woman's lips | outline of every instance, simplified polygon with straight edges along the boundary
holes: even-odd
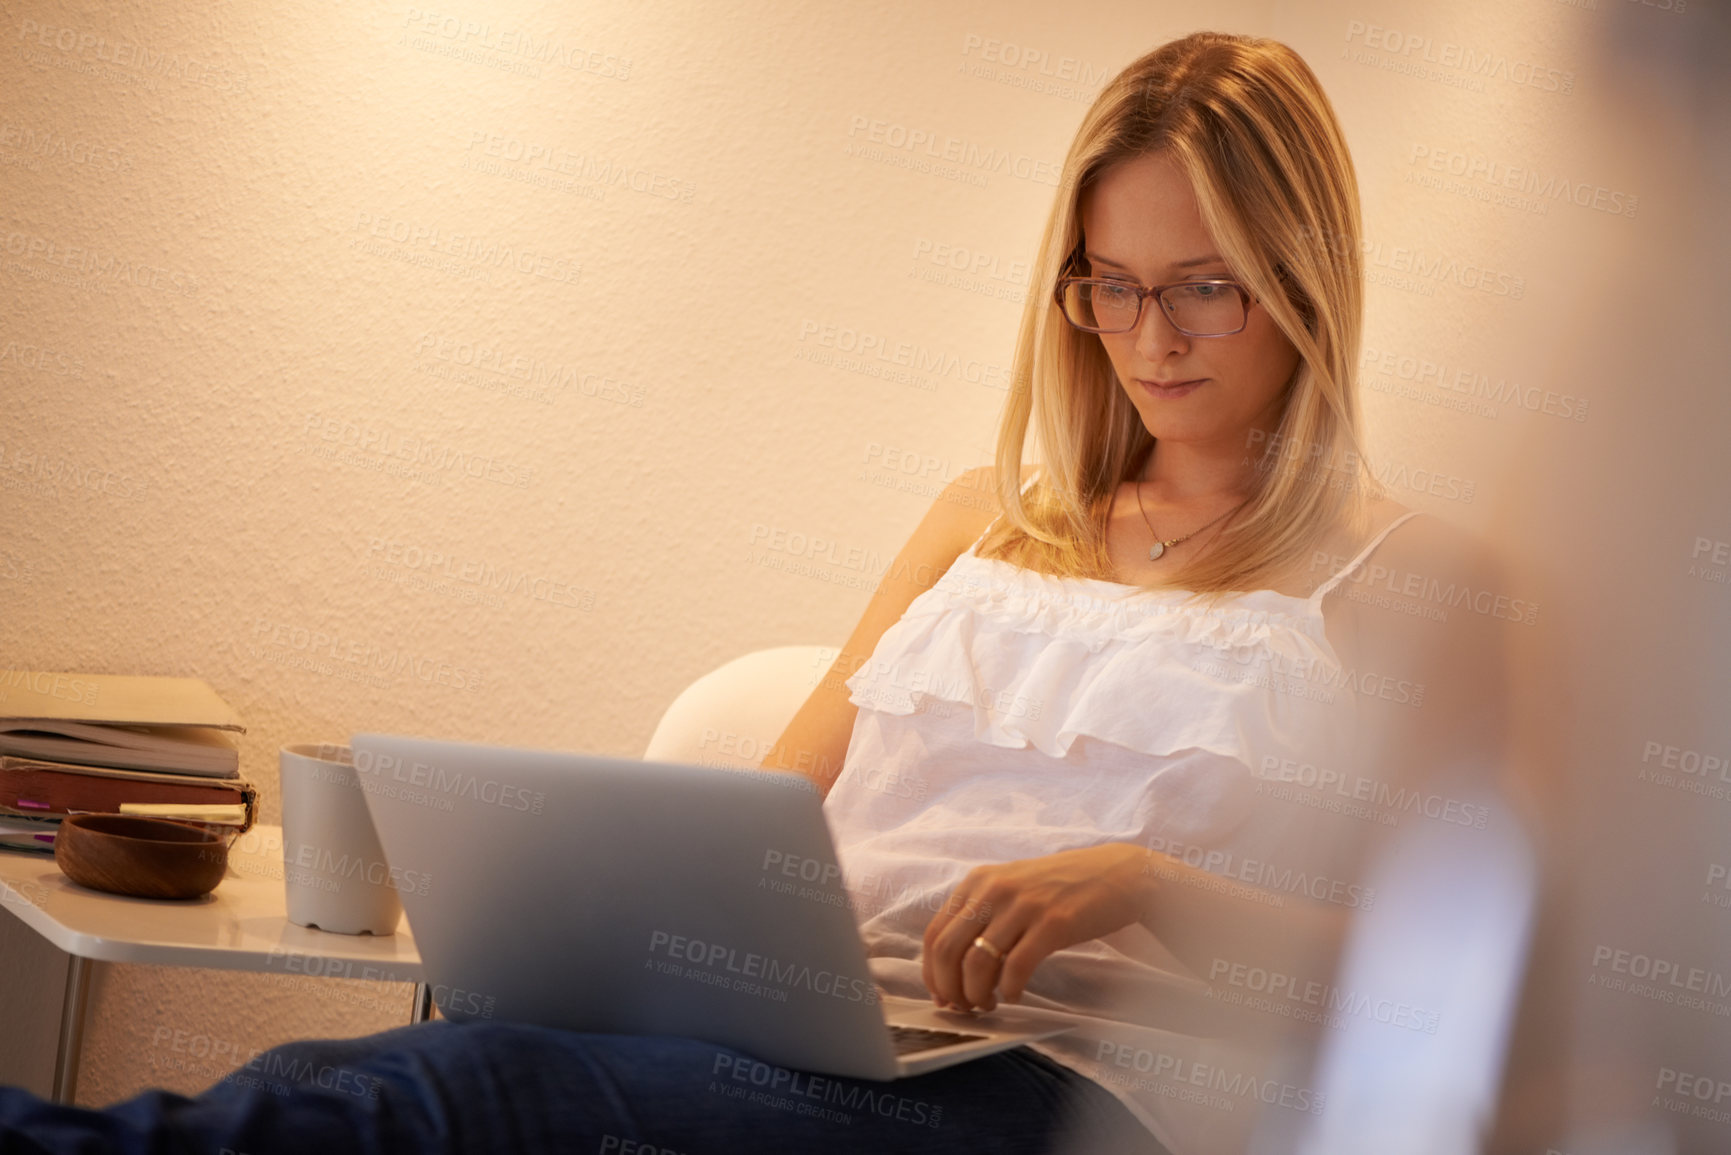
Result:
[[[1138,383],[1152,396],[1163,399],[1182,398],[1208,379],[1201,378],[1163,384],[1149,379],[1137,379]]]

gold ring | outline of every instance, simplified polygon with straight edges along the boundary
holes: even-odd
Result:
[[[1005,955],[1002,950],[982,936],[978,936],[973,941],[972,946],[984,950],[997,961],[1002,961]]]

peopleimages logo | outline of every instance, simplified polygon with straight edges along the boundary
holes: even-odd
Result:
[[[502,57],[540,64],[550,64],[569,70],[622,81],[629,79],[632,66],[631,58],[598,51],[586,46],[569,42],[558,36],[507,26],[496,27],[490,22],[410,7],[403,23],[409,34],[425,38],[436,44],[438,39],[449,42],[449,47],[473,54],[495,53]],[[412,47],[423,48],[419,42]]]
[[[69,702],[91,705],[96,704],[99,688],[99,684],[68,674],[42,673],[23,671],[0,671],[0,689],[11,688],[22,688]],[[0,692],[0,701],[6,696]]]
[[[368,776],[360,781],[364,791],[377,792],[392,782],[458,798],[467,798],[504,809],[539,815],[543,810],[546,794],[494,779],[481,779],[473,773],[407,759],[391,754],[356,751],[353,764],[358,773]]]
[[[1168,1053],[1102,1039],[1098,1043],[1095,1058],[1105,1069],[1102,1073],[1109,1079],[1114,1077],[1113,1066],[1151,1076],[1149,1080],[1137,1080],[1137,1089],[1152,1089],[1174,1085],[1201,1088],[1220,1094],[1228,1111],[1246,1099],[1312,1114],[1321,1114],[1327,1098],[1323,1093],[1203,1062]]]
[[[1611,972],[1663,984],[1675,989],[1722,998],[1731,996],[1731,981],[1726,975],[1705,968],[1685,965],[1673,960],[1598,944],[1594,949],[1592,964],[1594,968],[1606,967]]]
[[[477,690],[484,681],[477,671],[396,647],[387,648],[331,630],[295,625],[261,617],[255,619],[249,644],[244,642],[249,656],[296,666],[327,675],[339,670],[361,675],[395,675],[408,674],[422,681],[459,690]]]
[[[117,284],[186,296],[196,295],[201,289],[198,277],[184,271],[133,260],[128,256],[87,244],[35,233],[13,223],[0,232],[0,246],[5,254],[33,263],[14,267],[29,270],[35,268],[35,263],[70,271],[69,280],[77,286],[107,293]]]
[[[1697,535],[1690,556],[1688,575],[1714,584],[1725,585],[1731,582],[1731,541]]]
[[[1464,608],[1486,617],[1528,625],[1537,624],[1539,606],[1534,602],[1451,579],[1446,582],[1436,576],[1404,570],[1375,561],[1360,561],[1345,577],[1346,582],[1365,591],[1384,591],[1388,594],[1432,603],[1435,607]],[[1354,559],[1317,549],[1312,555],[1312,569],[1328,568],[1338,572]],[[1447,620],[1444,612],[1439,620]]]
[[[1587,420],[1589,401],[1581,397],[1521,383],[1504,375],[1493,376],[1476,368],[1451,366],[1443,360],[1366,345],[1361,353],[1360,368],[1364,374],[1376,374],[1429,389],[1433,393],[1457,396],[1463,400],[1478,401],[1579,422]]]
[[[18,149],[33,162],[40,159],[94,171],[124,171],[133,169],[135,164],[133,156],[116,145],[104,140],[93,141],[56,132],[52,129],[13,122],[2,122],[0,126],[0,149]]]
[[[79,357],[31,343],[6,339],[0,346],[0,371],[17,369],[48,374],[54,376],[82,378],[86,375],[84,361]]]
[[[1655,1090],[1661,1093],[1676,1097],[1676,1101],[1665,1105],[1656,1099],[1654,1105],[1661,1105],[1673,1112],[1687,1112],[1697,1117],[1710,1119],[1717,1122],[1731,1122],[1731,1111],[1721,1106],[1731,1097],[1731,1080],[1661,1066],[1658,1070]]]
[[[284,853],[289,866],[300,868],[300,876],[318,885],[321,876],[336,884],[323,889],[339,890],[341,881],[361,879],[373,885],[384,885],[391,889],[425,895],[430,887],[431,875],[390,865],[383,861],[345,853],[340,855],[328,848],[308,843],[296,843]]]
[[[796,1113],[844,1124],[852,1124],[847,1111],[869,1112],[885,1118],[931,1127],[939,1127],[943,1111],[942,1106],[885,1091],[880,1083],[876,1086],[788,1069],[727,1052],[718,1052],[712,1068],[710,1089],[755,1103],[792,1110]],[[642,1155],[656,1155],[646,1149]]]
[[[800,344],[854,356],[864,362],[868,359],[919,374],[951,378],[1006,391],[1013,380],[1010,367],[962,356],[950,350],[934,349],[919,343],[893,339],[881,334],[809,319],[802,320],[799,335]]]
[[[1530,195],[1541,203],[1558,201],[1612,215],[1635,217],[1639,197],[1624,191],[1552,173],[1542,173],[1530,166],[1510,164],[1502,160],[1418,142],[1411,147],[1408,164],[1431,172]]]
[[[1397,824],[1400,816],[1415,813],[1431,819],[1475,829],[1485,829],[1488,823],[1488,806],[1467,803],[1435,793],[1429,793],[1358,774],[1353,774],[1271,754],[1263,757],[1254,775],[1262,782],[1294,785],[1319,795],[1333,795],[1313,800],[1312,805],[1335,813],[1352,804],[1362,803],[1388,825]]]
[[[863,115],[853,115],[849,121],[850,152],[855,155],[874,156],[873,149],[915,157],[927,163],[957,166],[959,172],[977,176],[987,173],[1007,175],[1054,187],[1060,183],[1062,163],[987,146],[928,128],[887,121]]]
[[[453,477],[475,478],[510,487],[527,487],[534,479],[536,469],[489,454],[478,454],[469,449],[384,425],[361,425],[346,419],[308,411],[303,421],[303,436],[329,447],[321,455],[371,468],[389,464],[411,465],[416,476],[425,479],[440,473]]]
[[[1228,850],[1202,847],[1159,836],[1149,839],[1148,849],[1219,877],[1247,883],[1265,890],[1297,895],[1301,894],[1313,899],[1362,910],[1372,910],[1376,893],[1375,889],[1254,858],[1243,858]]]
[[[358,248],[361,240],[385,242],[410,250],[422,248],[457,262],[467,262],[477,267],[501,268],[560,283],[576,283],[580,277],[583,265],[573,257],[451,231],[417,221],[384,217],[358,210],[351,231],[350,246]],[[389,250],[381,249],[373,252],[377,256]]]
[[[422,549],[419,545],[378,537],[369,538],[368,559],[383,567],[379,576],[395,577],[400,571],[459,583],[476,589],[521,597],[584,611],[594,609],[595,591],[481,559],[464,558],[435,549]]]
[[[1110,74],[1106,68],[1072,56],[1054,57],[1047,51],[969,32],[964,39],[962,56],[976,55],[979,60],[1037,74],[1042,77],[1068,82],[1075,82],[1087,88],[1098,89]]]
[[[1420,1006],[1346,989],[1329,983],[1216,957],[1210,965],[1208,977],[1212,996],[1229,1005],[1243,1005],[1303,1021],[1339,1026],[1343,1016],[1355,1016],[1402,1029],[1436,1035],[1440,1022],[1440,1013]]]
[[[1432,295],[1439,283],[1452,283],[1461,288],[1519,300],[1525,296],[1525,277],[1452,256],[1404,246],[1388,246],[1367,236],[1362,243],[1367,279]],[[1388,279],[1378,281],[1379,274]]]
[[[123,37],[111,42],[99,33],[82,28],[46,26],[35,20],[25,19],[20,22],[18,39],[25,44],[58,51],[64,58],[98,62],[135,78],[152,79],[163,77],[237,94],[246,90],[248,77],[229,69],[164,50],[153,50],[150,46]]]
[[[732,989],[764,994],[761,990],[747,990],[750,980],[759,980],[779,989],[780,1001],[785,1001],[787,988],[802,987],[814,993],[847,1001],[874,1004],[878,1001],[876,988],[868,981],[777,959],[723,944],[658,929],[651,932],[649,954],[674,962],[688,962],[703,970],[697,975],[687,970],[682,977],[697,978],[712,985],[727,986],[730,976],[739,976]],[[645,960],[645,969],[660,969],[653,958]]]

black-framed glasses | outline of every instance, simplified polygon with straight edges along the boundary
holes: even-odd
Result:
[[[1194,337],[1215,337],[1236,334],[1246,326],[1248,306],[1254,299],[1244,286],[1228,278],[1195,279],[1165,285],[1145,286],[1120,280],[1066,276],[1056,283],[1055,297],[1069,323],[1086,332],[1111,334],[1131,331],[1140,324],[1144,303],[1150,296],[1159,300],[1165,319],[1179,332]]]

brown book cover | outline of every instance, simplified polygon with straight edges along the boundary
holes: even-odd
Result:
[[[33,817],[61,817],[75,812],[114,813],[125,803],[204,803],[245,805],[246,818],[242,831],[257,821],[257,788],[243,779],[222,779],[47,762],[34,759],[0,756],[0,812]]]

